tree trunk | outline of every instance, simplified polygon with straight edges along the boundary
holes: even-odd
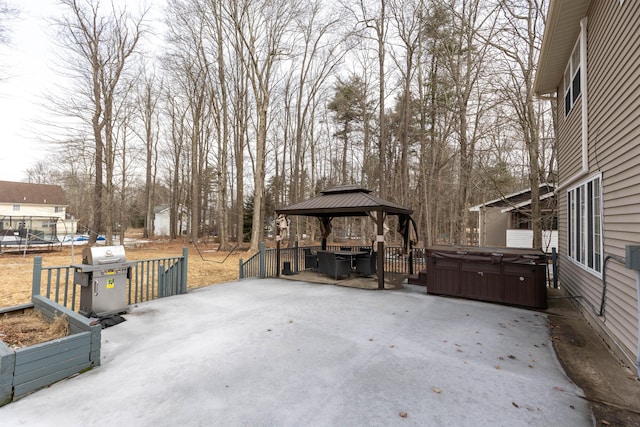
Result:
[[[254,208],[252,222],[252,233],[250,251],[254,252],[258,250],[260,242],[262,241],[264,232],[264,194],[265,172],[265,155],[267,131],[268,95],[264,93],[265,97],[259,107],[258,114],[258,129],[256,149],[256,167],[254,173]]]

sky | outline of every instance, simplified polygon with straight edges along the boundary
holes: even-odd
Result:
[[[6,0],[8,4],[20,11],[19,17],[8,23],[10,42],[10,46],[0,46],[0,180],[9,181],[27,181],[26,171],[41,160],[55,165],[55,156],[51,154],[53,148],[43,140],[48,128],[38,123],[50,121],[44,98],[45,94],[57,92],[58,87],[64,82],[55,70],[60,61],[56,54],[60,49],[55,43],[56,30],[51,23],[53,18],[60,17],[63,9],[57,0]],[[115,0],[116,4],[126,5],[129,10],[135,12],[149,7],[150,11],[147,16],[156,30],[157,22],[162,21],[163,0]]]
[[[46,113],[42,108],[43,102],[42,97],[55,83],[55,75],[52,70],[54,59],[54,48],[50,38],[53,31],[47,19],[56,14],[59,9],[55,0],[30,0],[21,2],[11,1],[10,4],[20,9],[20,16],[9,24],[11,41],[9,46],[0,49],[3,78],[0,82],[0,180],[11,181],[26,181],[26,169],[31,168],[37,161],[46,158],[50,147],[41,141],[39,128],[36,124]]]

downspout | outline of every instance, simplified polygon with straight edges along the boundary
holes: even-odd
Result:
[[[588,160],[588,99],[587,76],[587,17],[583,17],[580,22],[581,31],[580,34],[580,54],[581,58],[580,71],[581,99],[581,105],[582,109],[581,114],[581,169],[576,174],[569,178],[556,189],[556,193],[589,173]]]
[[[638,309],[638,340],[637,338],[638,343],[636,363],[637,374],[640,375],[640,271],[637,271],[636,274],[637,301]]]
[[[607,265],[609,260],[612,259],[625,266],[625,259],[611,254],[606,254],[603,261],[602,284],[601,301],[600,308],[598,314],[599,317],[603,317],[605,314],[606,295],[607,285],[606,279]]]

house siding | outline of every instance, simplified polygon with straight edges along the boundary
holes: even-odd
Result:
[[[640,243],[640,162],[636,161],[640,154],[640,39],[637,35],[637,24],[640,20],[640,2],[592,1],[587,14],[587,75],[589,154],[589,177],[601,172],[603,188],[603,213],[604,253],[624,258],[626,245]],[[598,317],[603,289],[602,279],[567,258],[567,187],[559,193],[560,259],[560,281],[571,293],[583,296],[582,303],[590,307],[590,311],[616,339],[626,353],[638,357],[638,310],[636,272],[628,269],[612,258],[606,265],[606,302],[603,317]],[[574,128],[581,125],[579,114],[572,110],[568,118],[564,117],[563,97],[559,96],[559,158],[560,183],[579,171],[580,139]],[[560,96],[562,82],[558,82]]]
[[[576,148],[580,152],[582,137],[581,123],[582,109],[581,95],[577,100],[569,114],[565,118],[564,111],[564,99],[562,85],[560,81],[558,96],[558,133],[563,136],[563,140],[573,142],[570,144],[560,144],[558,148],[558,167],[560,182],[563,182],[580,171],[582,161],[580,155],[576,156]]]
[[[0,204],[0,217],[14,217],[33,216],[52,217],[56,217],[61,219],[65,219],[65,208],[61,206],[60,212],[55,212],[56,206],[39,205],[33,204],[20,204],[20,210],[16,211],[13,210],[13,204]]]

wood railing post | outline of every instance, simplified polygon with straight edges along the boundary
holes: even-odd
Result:
[[[265,243],[263,242],[261,243],[260,244],[260,254],[259,263],[260,267],[259,276],[261,278],[265,278],[266,274],[266,270],[265,261],[266,252]]]
[[[157,268],[157,281],[158,279],[157,296],[158,298],[162,298],[166,296],[165,287],[165,283],[167,280],[163,267],[160,263],[158,263]]]
[[[180,285],[181,287],[180,292],[184,294],[185,293],[187,293],[187,286],[188,282],[187,282],[188,260],[188,248],[184,246],[183,251],[183,255],[182,276],[182,281]]]
[[[35,256],[34,261],[32,277],[32,297],[40,294],[41,279],[42,267],[42,256]]]

